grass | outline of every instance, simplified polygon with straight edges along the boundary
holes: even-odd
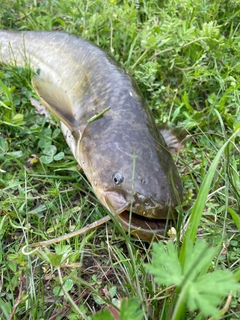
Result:
[[[155,244],[144,243],[126,234],[112,221],[90,233],[35,252],[27,257],[20,250],[26,244],[49,239],[78,229],[104,216],[107,212],[96,199],[82,172],[77,170],[77,166],[56,124],[36,113],[29,99],[37,99],[31,85],[31,71],[2,65],[0,71],[0,247],[0,319],[115,319],[108,311],[117,312],[111,305],[118,305],[121,319],[240,319],[239,281],[240,241],[239,231],[240,195],[240,163],[239,148],[240,108],[239,94],[240,72],[239,34],[240,1],[234,0],[129,1],[106,0],[102,1],[25,1],[21,0],[0,2],[0,27],[6,29],[29,30],[59,30],[77,34],[95,43],[108,52],[135,78],[153,113],[157,123],[168,122],[187,131],[184,148],[175,159],[184,183],[185,192],[182,227],[179,241]]]

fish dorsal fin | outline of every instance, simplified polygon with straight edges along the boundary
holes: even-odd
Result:
[[[38,76],[34,76],[32,79],[32,83],[34,88],[44,104],[54,115],[69,128],[71,132],[74,132],[79,125],[79,121],[75,118],[73,110],[73,105],[69,97],[65,91],[61,88],[49,82],[42,79]]]

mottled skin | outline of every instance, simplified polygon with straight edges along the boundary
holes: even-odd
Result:
[[[103,205],[112,212],[124,206],[132,209],[132,213],[136,214],[132,226],[135,230],[142,226],[142,231],[136,231],[140,237],[150,239],[154,232],[160,232],[164,227],[164,223],[156,227],[156,220],[137,220],[137,215],[155,219],[175,219],[175,207],[181,203],[182,195],[182,183],[171,155],[147,105],[130,77],[123,72],[103,51],[94,45],[76,36],[57,32],[13,32],[0,30],[1,61],[5,63],[14,63],[24,65],[29,64],[32,69],[37,70],[39,75],[33,78],[33,84],[37,92],[46,106],[60,119],[65,137],[74,155],[90,182],[95,193]],[[118,217],[126,230],[129,226],[128,216],[126,212]],[[111,107],[104,115],[89,123],[86,121],[106,108]]]

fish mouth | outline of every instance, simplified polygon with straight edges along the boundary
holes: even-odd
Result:
[[[131,234],[140,239],[143,240],[151,241],[154,237],[159,238],[167,238],[167,233],[170,228],[174,226],[174,220],[158,219],[148,218],[129,211],[125,209],[122,213],[118,214],[117,218],[124,229],[124,230],[129,231],[130,229]]]
[[[105,197],[105,201],[110,212],[117,214],[116,217],[122,226],[125,231],[130,231],[131,234],[140,239],[143,240],[151,241],[154,237],[159,238],[167,238],[167,233],[172,226],[174,225],[173,216],[164,214],[162,219],[161,213],[157,219],[156,215],[151,214],[146,216],[145,213],[135,211],[136,207],[135,201],[132,204],[126,201],[125,197],[120,197],[116,193],[109,192],[107,197]]]

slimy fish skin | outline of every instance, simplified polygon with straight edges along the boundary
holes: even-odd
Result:
[[[132,230],[135,235],[143,239],[150,240],[155,233],[160,233],[165,229],[166,221],[177,219],[175,207],[182,203],[182,183],[171,155],[164,139],[156,125],[150,110],[134,82],[104,51],[91,43],[77,36],[59,32],[33,31],[14,31],[0,30],[0,62],[7,64],[26,66],[34,70],[36,74],[31,81],[37,93],[46,107],[59,118],[65,138],[75,158],[91,184],[96,195],[102,204],[112,213],[123,208],[123,212],[117,217],[124,228]]]

